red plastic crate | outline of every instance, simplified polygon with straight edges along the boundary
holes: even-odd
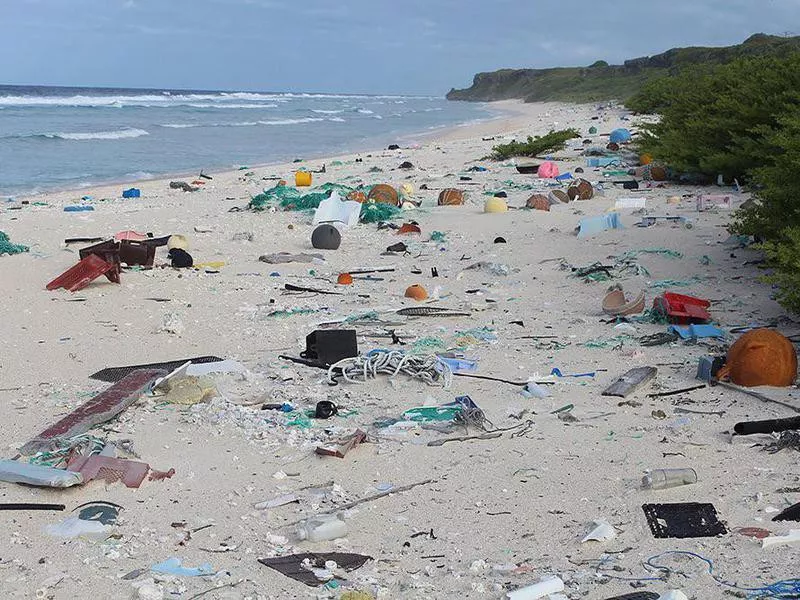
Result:
[[[71,292],[75,292],[87,286],[90,282],[116,268],[114,265],[107,262],[95,254],[91,254],[81,260],[75,265],[47,284],[46,289],[51,291],[62,287]]]
[[[711,315],[706,309],[711,306],[710,301],[686,295],[668,292],[666,292],[654,300],[653,307],[655,311],[666,316],[670,323],[677,324],[704,323],[711,320]]]

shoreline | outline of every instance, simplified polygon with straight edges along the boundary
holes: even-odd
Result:
[[[204,382],[216,394],[191,406],[159,396],[139,396],[119,416],[90,430],[119,460],[134,459],[173,476],[132,489],[121,483],[93,481],[65,490],[0,483],[5,503],[64,503],[65,512],[9,512],[6,535],[14,544],[0,587],[8,598],[27,598],[40,589],[48,597],[210,598],[340,598],[344,591],[363,591],[370,600],[497,600],[546,576],[560,576],[570,597],[601,600],[630,592],[633,577],[660,595],[677,585],[694,598],[718,598],[721,591],[713,577],[657,580],[641,564],[679,542],[655,537],[645,503],[710,502],[729,534],[679,540],[680,548],[709,557],[718,573],[752,573],[748,585],[780,581],[796,572],[796,553],[785,547],[766,551],[739,528],[768,528],[771,535],[785,535],[793,523],[771,521],[777,509],[791,504],[784,486],[796,486],[796,452],[769,453],[754,446],[766,440],[727,434],[737,422],[787,417],[788,408],[718,386],[697,387],[697,366],[702,357],[721,355],[743,325],[775,322],[787,337],[800,331],[760,280],[759,250],[729,244],[730,210],[697,211],[697,195],[722,189],[642,181],[636,194],[610,182],[618,176],[588,165],[579,138],[556,156],[559,170],[593,182],[594,197],[525,211],[528,198],[569,185],[518,172],[513,161],[480,161],[502,137],[572,126],[581,132],[632,125],[619,109],[586,105],[512,105],[522,113],[411,146],[329,165],[313,184],[412,186],[422,207],[405,209],[387,226],[364,222],[342,230],[337,249],[314,248],[311,211],[240,210],[272,174],[288,179],[296,164],[218,173],[197,193],[168,189],[163,180],[143,182],[141,199],[121,200],[118,185],[95,189],[112,197],[89,212],[62,212],[57,205],[76,199],[66,192],[44,196],[48,206],[0,206],[3,232],[30,252],[0,256],[0,312],[7,358],[0,362],[0,400],[8,416],[0,424],[8,458],[49,426],[112,385],[91,376],[102,369],[211,356],[240,362],[242,371],[210,374]],[[307,336],[334,323],[354,336],[359,355],[387,348],[424,356],[453,351],[481,376],[423,381],[403,373],[329,385],[326,371],[283,359],[307,351]],[[116,284],[100,276],[75,293],[45,286],[78,262],[81,244],[66,244],[66,238],[108,238],[129,230],[161,236],[183,235],[196,268],[172,268],[166,248],[156,248],[153,268],[127,267]],[[724,337],[644,346],[646,338],[663,337],[669,326],[644,314],[620,323],[602,310],[610,285],[649,307],[666,290],[710,300],[709,313]],[[307,552],[347,552],[373,558],[341,579],[337,588],[309,587],[257,561]],[[76,515],[72,510],[98,498],[125,508],[104,541],[57,538],[49,529]],[[465,395],[479,407],[495,435],[451,417],[428,424],[411,420],[408,412],[435,414]],[[299,540],[296,525],[325,511],[340,511],[348,531],[335,541]],[[642,475],[651,469],[694,468],[696,483],[664,490],[642,490]],[[655,367],[655,378],[623,398],[602,394],[632,367]],[[209,562],[215,577],[165,577],[150,568],[172,556],[189,569]],[[574,229],[584,218],[607,225],[613,209],[621,225],[578,238]],[[360,432],[368,437],[340,458],[317,454]],[[758,388],[770,398],[798,406],[798,388]],[[555,369],[564,375],[524,396],[522,385]],[[438,206],[440,189],[461,189],[464,205]],[[649,227],[636,226],[645,214],[689,219],[693,227],[663,220]],[[613,536],[582,543],[598,519],[609,523]],[[502,189],[509,211],[486,213],[484,203]],[[327,419],[311,418],[321,401],[334,402],[339,412]],[[600,262],[609,266],[607,279],[576,276]],[[427,303],[406,296],[411,285],[427,290]],[[412,220],[421,232],[402,233],[399,226]],[[727,188],[735,208],[747,199]],[[401,242],[407,251],[387,252]]]
[[[446,125],[434,131],[412,132],[398,136],[397,142],[417,140],[432,143],[469,139],[487,135],[506,135],[523,127],[527,119],[535,110],[524,110],[524,106],[555,105],[560,103],[525,104],[520,100],[503,100],[483,104],[502,113],[494,117],[452,125]],[[44,197],[76,195],[78,200],[84,196],[94,196],[101,192],[106,193],[110,188],[121,187],[128,188],[156,184],[167,184],[171,181],[191,178],[196,179],[201,171],[216,177],[230,177],[243,169],[225,168],[216,169],[203,167],[195,170],[162,174],[150,178],[140,179],[121,179],[78,187],[70,187],[45,190],[40,192],[16,194],[12,196],[16,201],[41,201]],[[327,162],[342,160],[359,155],[386,151],[385,147],[366,147],[365,149],[349,151],[341,154],[327,154],[323,153],[318,156],[311,155],[300,163],[277,161],[248,165],[248,170],[267,169],[285,170],[290,165],[307,165],[310,161]]]

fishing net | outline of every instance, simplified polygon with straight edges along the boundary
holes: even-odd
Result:
[[[14,244],[10,242],[8,235],[1,231],[0,232],[0,255],[7,254],[17,254],[27,252],[29,251],[29,247],[24,245],[18,244]]]
[[[392,205],[384,203],[380,203],[368,204],[362,204],[360,216],[360,221],[364,223],[373,223],[391,220],[399,216],[401,209]]]
[[[326,183],[317,187],[311,193],[303,194],[296,188],[284,185],[277,185],[252,198],[249,204],[250,209],[256,211],[266,210],[272,206],[278,207],[284,210],[299,211],[316,210],[321,202],[330,196],[334,190],[343,198],[354,189],[344,185],[333,183]]]

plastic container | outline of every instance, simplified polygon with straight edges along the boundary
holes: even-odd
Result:
[[[296,187],[307,187],[312,185],[312,173],[305,171],[297,171],[295,174],[295,183]]]
[[[543,580],[538,583],[509,592],[507,592],[505,598],[508,600],[534,600],[560,592],[565,589],[564,582],[557,576],[552,578]]]
[[[348,534],[348,527],[341,514],[334,515],[323,515],[309,519],[298,526],[297,533],[299,539],[314,542],[319,542],[332,540],[344,537]]]
[[[697,482],[697,475],[695,470],[691,468],[680,468],[676,469],[655,469],[646,474],[642,479],[642,488],[647,489],[658,490],[671,488],[689,484],[693,484]]]

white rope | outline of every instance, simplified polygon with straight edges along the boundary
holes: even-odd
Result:
[[[392,378],[402,373],[414,378],[419,379],[430,385],[442,384],[446,390],[451,386],[453,375],[448,365],[434,355],[422,356],[410,355],[400,351],[380,351],[365,355],[344,359],[330,366],[328,372],[328,380],[331,384],[335,383],[334,373],[337,369],[341,370],[343,379],[349,383],[364,383],[370,378],[376,378],[379,374],[386,375]]]

